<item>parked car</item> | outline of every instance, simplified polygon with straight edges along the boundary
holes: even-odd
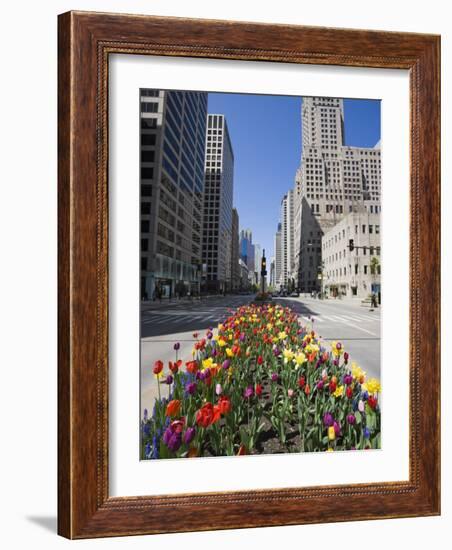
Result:
[[[299,297],[299,293],[297,291],[293,291],[290,295],[290,297]]]

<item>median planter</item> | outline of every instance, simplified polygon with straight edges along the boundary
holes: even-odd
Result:
[[[210,330],[195,340],[191,360],[184,363],[176,358],[166,366],[158,360],[149,370],[149,376],[155,376],[159,385],[159,394],[152,411],[144,411],[141,429],[141,455],[143,459],[176,458],[272,453],[373,449],[380,448],[380,416],[379,397],[381,390],[378,380],[368,379],[360,367],[352,361],[340,342],[325,346],[310,326],[301,326],[296,314],[288,307],[264,303],[243,306],[232,312],[215,334]]]

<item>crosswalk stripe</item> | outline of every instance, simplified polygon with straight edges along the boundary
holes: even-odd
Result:
[[[367,321],[367,319],[362,318],[354,316],[348,315],[341,315],[340,317],[346,320],[357,322]]]

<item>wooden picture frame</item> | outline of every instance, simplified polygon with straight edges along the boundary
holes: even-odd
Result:
[[[79,538],[250,527],[432,515],[440,514],[440,50],[440,37],[432,35],[265,24],[81,12],[70,12],[59,16],[58,175],[58,282],[59,304],[58,327],[58,533],[69,538]],[[139,497],[109,497],[108,483],[108,103],[107,99],[109,55],[114,53],[194,57],[341,66],[406,69],[410,74],[410,330],[410,448],[408,481],[331,486]]]

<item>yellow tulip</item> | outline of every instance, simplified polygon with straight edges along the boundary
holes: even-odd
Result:
[[[328,439],[331,441],[335,440],[336,436],[335,434],[335,430],[333,426],[330,426],[328,429]]]

